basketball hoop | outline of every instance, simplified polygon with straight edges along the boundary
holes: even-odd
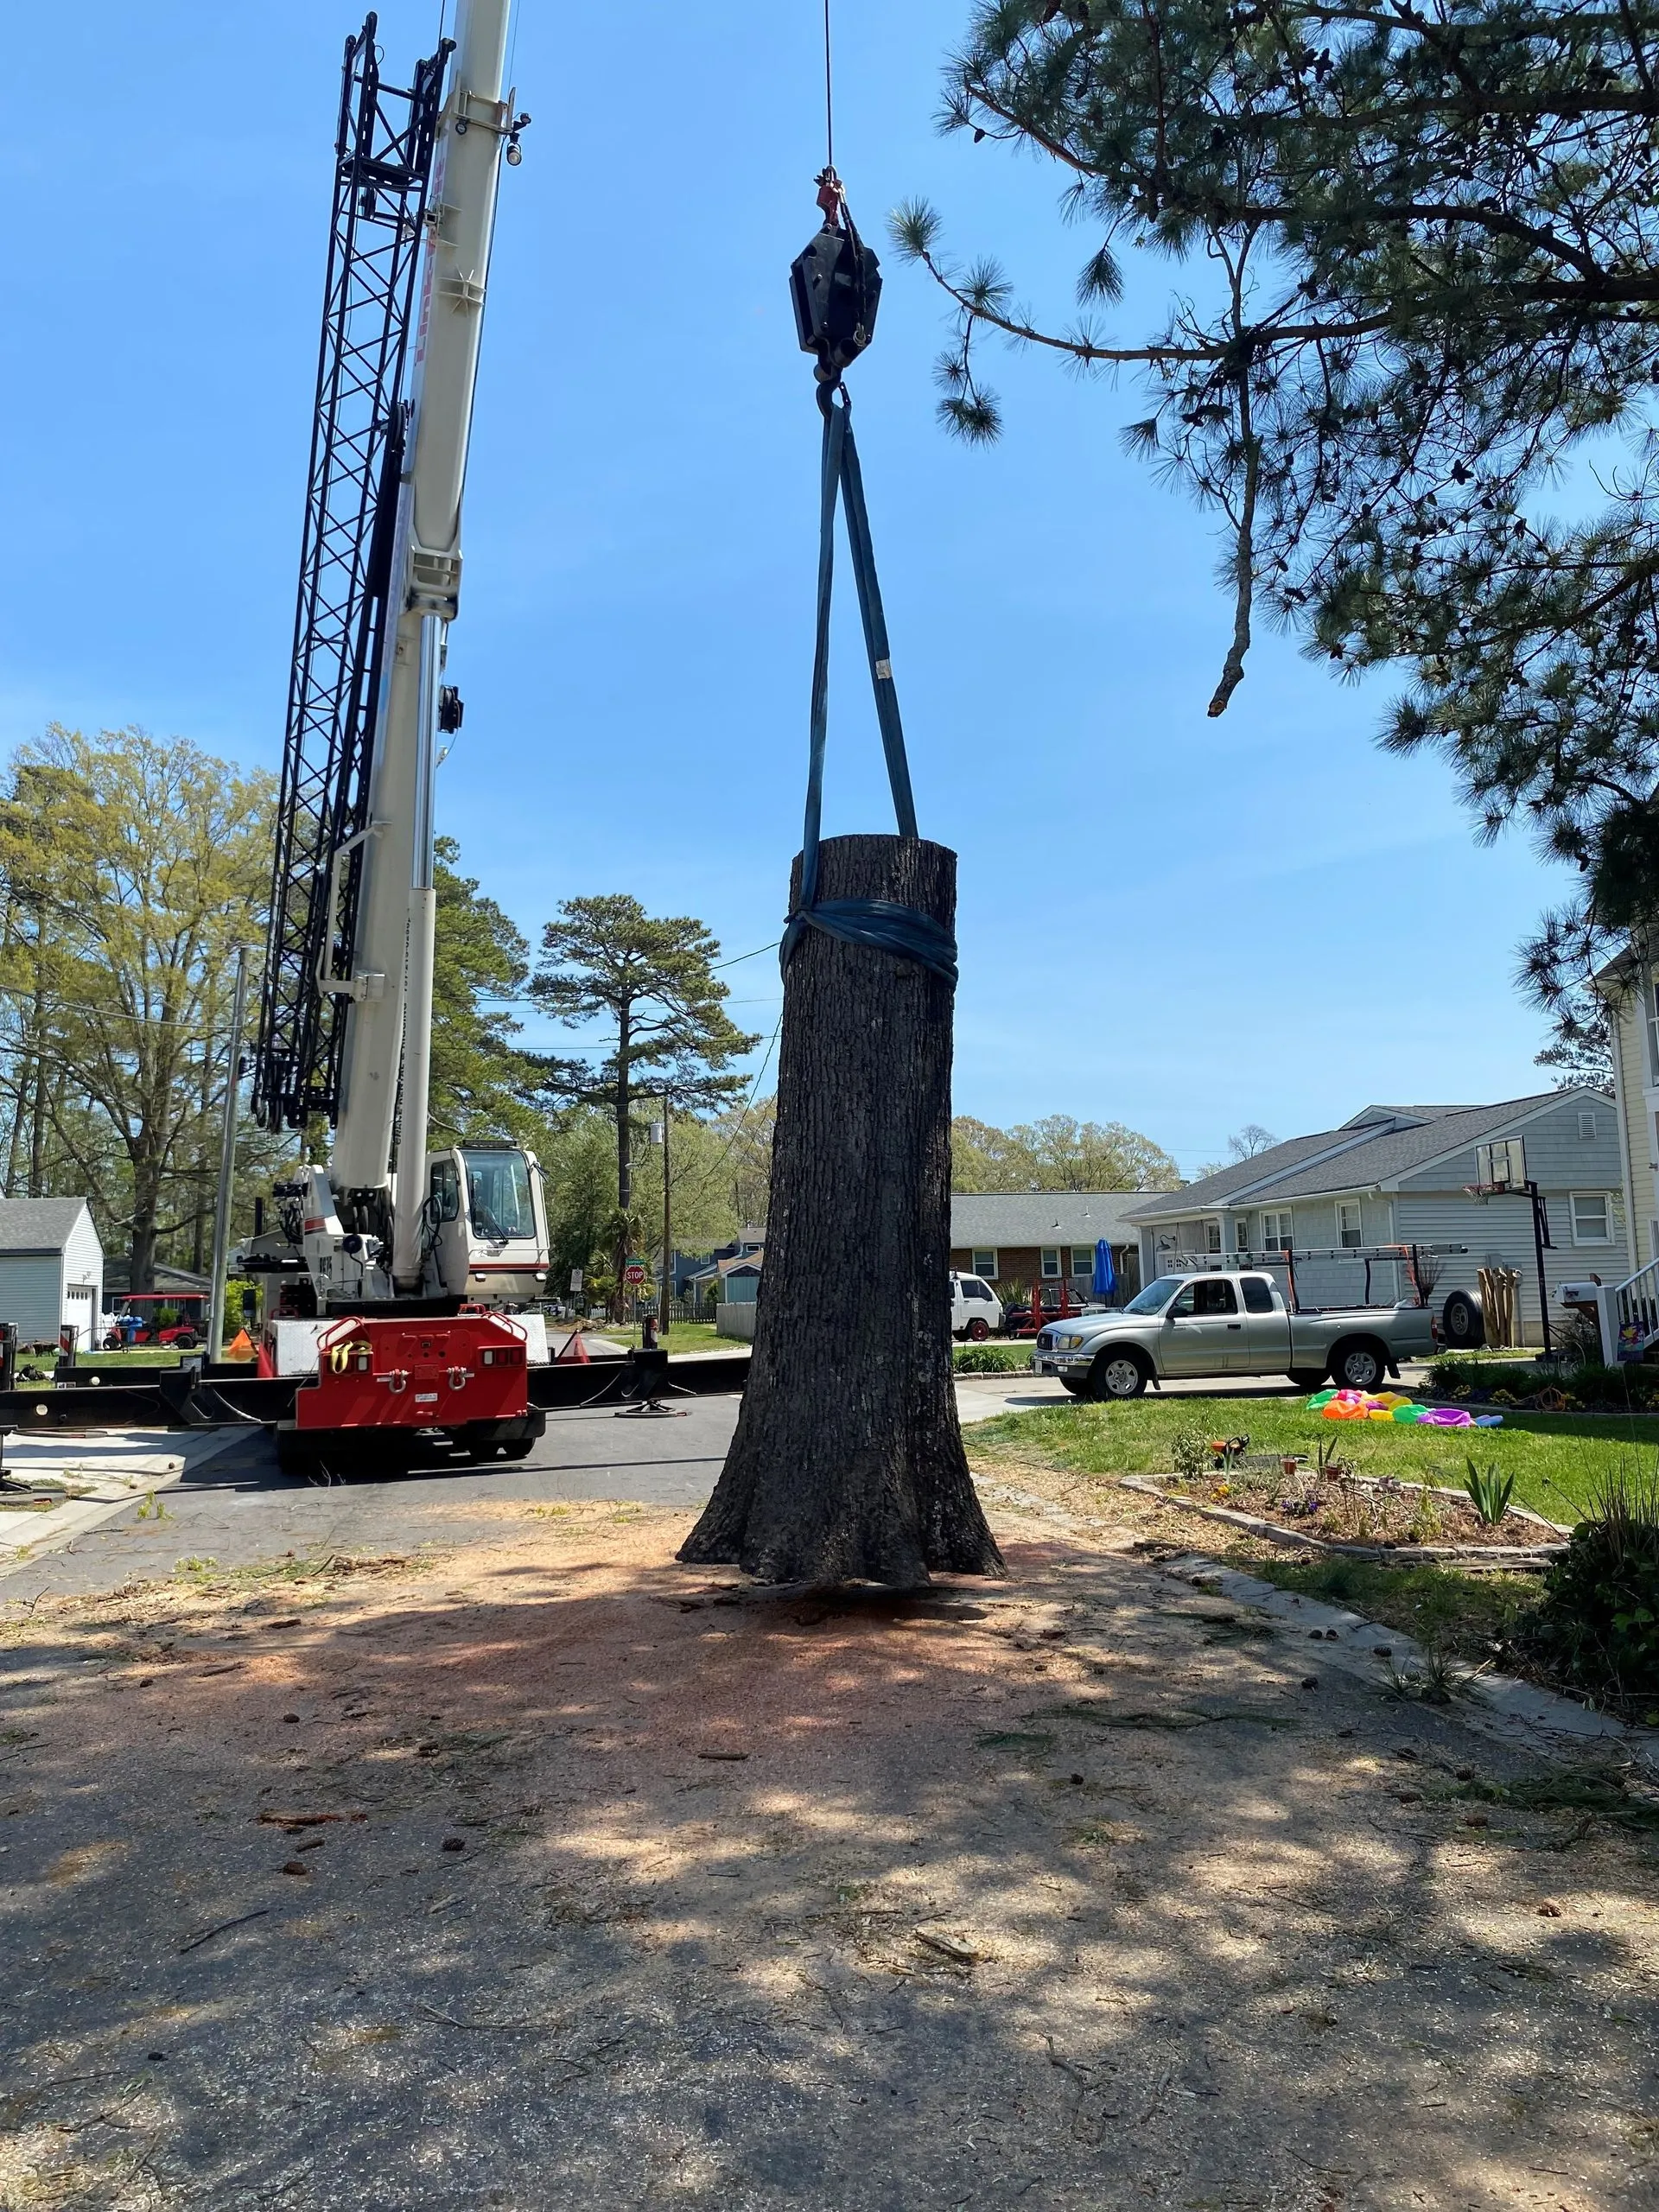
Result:
[[[1513,1186],[1504,1181],[1489,1181],[1477,1183],[1464,1186],[1465,1194],[1483,1204],[1488,1203],[1492,1196],[1511,1194]]]
[[[1524,1190],[1528,1180],[1523,1140],[1519,1137],[1487,1141],[1476,1147],[1477,1184],[1470,1187],[1471,1194],[1487,1196]]]

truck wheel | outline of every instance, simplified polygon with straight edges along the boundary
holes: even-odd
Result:
[[[1310,1394],[1318,1391],[1325,1383],[1326,1377],[1324,1370],[1304,1368],[1289,1370],[1287,1379],[1300,1391]]]
[[[968,1338],[975,1342],[982,1342],[988,1338],[990,1332],[988,1323],[982,1317],[976,1317],[968,1323],[965,1332]]]
[[[1485,1342],[1484,1312],[1478,1294],[1460,1289],[1449,1294],[1442,1310],[1442,1333],[1445,1343],[1452,1349],[1470,1350],[1480,1348]]]
[[[1338,1345],[1332,1356],[1330,1372],[1338,1388],[1366,1392],[1376,1391],[1385,1379],[1387,1366],[1386,1352],[1374,1340],[1357,1339]]]
[[[512,1440],[498,1446],[500,1458],[508,1461],[522,1460],[530,1455],[538,1440],[532,1435]]]
[[[1068,1376],[1062,1376],[1058,1378],[1065,1390],[1070,1395],[1075,1396],[1084,1396],[1087,1386],[1084,1382]]]
[[[1147,1380],[1147,1370],[1132,1351],[1110,1347],[1096,1357],[1090,1369],[1088,1385],[1090,1396],[1096,1401],[1118,1401],[1132,1399],[1144,1394]]]

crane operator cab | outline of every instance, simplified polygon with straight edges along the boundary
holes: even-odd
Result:
[[[529,1304],[543,1294],[550,1259],[542,1171],[533,1153],[507,1146],[469,1146],[429,1154],[424,1241],[437,1294],[461,1294],[470,1302],[504,1307]]]

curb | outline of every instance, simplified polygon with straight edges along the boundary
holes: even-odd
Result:
[[[1659,1783],[1659,1732],[1637,1728],[1558,1694],[1511,1677],[1484,1675],[1471,1679],[1469,1694],[1433,1712],[1497,1740],[1522,1745],[1538,1757],[1561,1764],[1593,1745],[1622,1747],[1647,1777]],[[1167,1579],[1224,1596],[1236,1604],[1312,1631],[1335,1629],[1337,1643],[1322,1642],[1320,1662],[1382,1691],[1389,1687],[1390,1668],[1427,1659],[1422,1646],[1408,1633],[1377,1624],[1338,1606],[1288,1592],[1195,1552],[1153,1560],[1144,1554],[1129,1554]],[[994,1480],[976,1485],[987,1503],[1010,1504],[1065,1529],[1111,1529],[1116,1524],[1096,1516],[1074,1515],[1035,1495]],[[1387,1645],[1389,1658],[1379,1661],[1376,1646]]]
[[[1624,1745],[1650,1775],[1659,1776],[1655,1732],[1640,1729],[1516,1678],[1484,1674],[1471,1678],[1466,1693],[1455,1703],[1435,1710],[1497,1740],[1522,1744],[1541,1756],[1562,1762],[1571,1751],[1595,1743]],[[1403,1672],[1402,1662],[1422,1662],[1427,1655],[1412,1636],[1325,1602],[1287,1592],[1195,1553],[1160,1561],[1159,1572],[1192,1586],[1216,1592],[1256,1611],[1313,1630],[1337,1630],[1338,1643],[1324,1646],[1319,1662],[1380,1688],[1388,1687],[1390,1668]],[[1378,1661],[1376,1646],[1388,1647],[1389,1661]]]

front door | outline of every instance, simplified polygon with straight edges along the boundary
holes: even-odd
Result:
[[[1192,1282],[1179,1294],[1166,1319],[1163,1334],[1163,1370],[1171,1376],[1209,1375],[1243,1370],[1248,1362],[1244,1330],[1232,1281],[1219,1276]]]

